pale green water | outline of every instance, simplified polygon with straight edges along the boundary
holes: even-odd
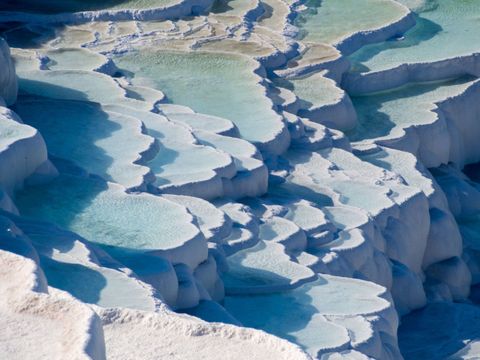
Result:
[[[274,81],[278,86],[286,88],[294,92],[296,96],[302,100],[305,108],[316,107],[335,103],[339,101],[343,95],[343,91],[338,87],[336,85],[334,81],[325,77],[323,72],[321,73],[315,73],[311,75],[287,80],[279,79],[275,79]]]
[[[52,222],[64,228],[77,233],[90,241],[105,245],[131,250],[142,250],[169,249],[178,247],[198,233],[197,228],[191,224],[191,217],[182,206],[153,195],[143,193],[131,195],[124,192],[120,186],[109,184],[96,179],[66,175],[62,175],[49,184],[35,187],[29,187],[17,194],[16,203],[22,215]]]
[[[308,10],[298,17],[296,24],[303,33],[303,40],[310,42],[335,44],[355,32],[364,31],[378,28],[384,25],[400,19],[407,12],[393,1],[386,0],[311,0],[306,3]]]
[[[174,103],[188,106],[198,112],[223,117],[232,121],[239,129],[242,136],[246,139],[253,142],[263,142],[273,139],[283,127],[281,119],[271,108],[271,101],[265,96],[263,87],[258,84],[259,78],[253,72],[257,66],[255,62],[244,57],[231,54],[209,53],[177,53],[143,51],[114,59],[118,66],[133,73],[139,78],[148,78],[150,85],[165,93],[169,100]],[[137,83],[135,77],[132,82]]]
[[[63,48],[49,51],[45,53],[51,60],[48,64],[49,69],[54,70],[94,70],[106,63],[107,59],[103,56],[85,49],[75,48]]]
[[[473,77],[464,77],[458,79],[442,82],[409,85],[393,91],[376,94],[368,96],[352,97],[352,101],[356,109],[358,116],[358,122],[357,127],[353,130],[346,133],[351,141],[358,141],[376,138],[388,135],[396,128],[402,128],[416,124],[429,123],[435,120],[435,114],[431,112],[435,107],[435,103],[459,94],[472,84]]]
[[[429,2],[427,9],[420,13],[417,19],[417,25],[406,33],[403,39],[395,41],[389,41],[366,46],[350,56],[350,58],[354,64],[354,70],[359,72],[378,71],[394,67],[404,63],[410,63],[431,62],[453,57],[471,54],[480,51],[479,35],[480,31],[480,2],[476,0],[437,0]]]
[[[256,288],[264,288],[268,292],[278,291],[278,289],[287,289],[302,281],[310,280],[314,277],[314,273],[308,268],[293,261],[285,254],[283,246],[267,239],[265,241],[261,241],[254,247],[244,250],[238,252],[228,258],[228,262],[230,269],[228,273],[224,274],[223,278],[227,292],[240,290],[244,293],[255,293]]]
[[[294,342],[306,349],[309,353],[315,356],[318,350],[323,347],[339,346],[344,341],[348,341],[348,335],[344,329],[330,322],[326,322],[322,315],[353,315],[365,313],[373,313],[388,306],[388,302],[378,297],[383,288],[372,283],[356,280],[320,274],[319,279],[288,292],[267,295],[237,296],[226,296],[224,305],[227,310],[244,325],[260,329]]]

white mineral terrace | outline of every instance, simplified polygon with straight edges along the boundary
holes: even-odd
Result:
[[[0,0],[0,359],[112,359],[117,360],[196,359],[323,360],[480,359],[480,79],[480,0],[21,0]]]

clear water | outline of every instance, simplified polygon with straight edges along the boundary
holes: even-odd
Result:
[[[179,247],[198,233],[198,229],[191,224],[192,218],[183,207],[159,197],[143,193],[139,194],[126,194],[120,186],[107,183],[98,179],[72,176],[68,175],[62,175],[47,185],[28,187],[17,194],[16,203],[22,215],[55,223],[61,227],[72,231],[93,242],[126,251],[143,251],[163,249],[164,250]]]
[[[62,49],[50,50],[44,54],[51,60],[47,65],[49,69],[54,70],[95,70],[107,62],[107,58],[101,55],[85,49],[73,48],[60,48]]]
[[[202,130],[210,132],[217,133],[221,134],[225,132],[232,132],[233,124],[229,121],[223,118],[218,117],[209,115],[195,113],[191,114],[185,113],[179,113],[177,114],[169,114],[168,116],[169,120],[180,123],[192,128],[194,130]]]
[[[168,184],[182,184],[209,179],[216,176],[215,170],[226,166],[231,163],[231,159],[228,155],[219,152],[211,147],[201,146],[197,144],[195,139],[189,130],[184,127],[168,121],[163,117],[153,113],[145,112],[122,106],[108,106],[113,111],[137,118],[142,120],[146,127],[149,135],[158,140],[159,150],[155,157],[146,163],[156,177],[155,185],[160,186]]]
[[[212,12],[216,14],[225,14],[229,16],[241,16],[251,9],[256,7],[258,1],[252,0],[219,0],[214,3],[212,8]]]
[[[57,99],[89,101],[104,104],[113,103],[117,103],[123,99],[125,95],[125,91],[110,77],[96,72],[75,70],[53,70],[51,71],[33,71],[21,72],[19,81],[20,91],[24,93]]]
[[[148,173],[149,169],[133,163],[139,159],[141,153],[149,148],[153,140],[141,133],[141,123],[134,119],[117,114],[104,111],[99,104],[80,101],[54,100],[42,98],[31,99],[27,98],[20,99],[16,104],[15,110],[27,123],[40,131],[45,139],[50,154],[60,158],[67,159],[74,162],[79,166],[91,173],[102,176],[105,180],[114,181],[128,187],[138,186],[142,184],[144,175]]]
[[[296,25],[300,28],[303,41],[309,42],[335,44],[347,37],[354,32],[364,31],[378,28],[384,25],[395,21],[401,18],[407,12],[393,1],[387,0],[311,0],[306,3],[308,9],[297,18]]]
[[[477,0],[431,0],[417,18],[417,25],[407,32],[403,38],[372,45],[366,46],[350,56],[350,60],[354,63],[353,69],[360,72],[377,71],[392,68],[404,63],[414,63],[431,62],[453,57],[472,54],[479,51],[480,47],[478,40],[480,29],[480,7]]]
[[[93,71],[81,70],[51,70],[47,71],[25,71],[19,72],[19,86],[21,94],[32,95],[62,100],[73,100],[95,102],[103,105],[110,104],[122,105],[132,107],[136,109],[149,111],[153,109],[153,104],[148,102],[127,97],[127,91],[124,89],[110,76]],[[68,67],[68,64],[62,62],[62,66]]]
[[[325,77],[323,72],[315,73],[311,75],[299,78],[294,78],[286,80],[280,79],[275,79],[274,81],[278,86],[286,88],[294,92],[297,97],[301,99],[302,103],[302,108],[308,109],[314,107],[319,107],[323,105],[333,104],[339,101],[343,95],[343,91],[338,87],[336,85],[334,81]]]
[[[194,197],[188,196],[164,195],[166,199],[180,204],[186,207],[191,214],[196,217],[198,225],[206,237],[209,236],[215,236],[219,232],[223,233],[226,229],[230,230],[229,224],[226,219],[225,215],[212,204],[204,200]]]
[[[435,120],[436,116],[432,111],[436,107],[434,103],[444,100],[449,97],[457,95],[463,92],[474,81],[474,77],[463,77],[457,79],[441,82],[418,84],[412,84],[392,91],[375,94],[369,96],[351,97],[352,101],[357,112],[358,120],[356,128],[346,133],[350,140],[354,142],[382,137],[391,134],[394,129],[405,128],[411,125],[429,123]]]
[[[258,151],[251,143],[241,139],[228,136],[222,136],[202,131],[194,132],[196,137],[202,144],[215,147],[218,151],[223,151],[231,155],[234,162],[235,167],[237,171],[237,175],[241,176],[241,172],[248,171],[261,168],[265,166],[262,160],[258,160],[262,157],[258,153]]]
[[[143,51],[115,58],[117,66],[134,74],[133,83],[140,85],[144,84],[137,78],[148,78],[150,85],[164,92],[170,101],[174,103],[188,106],[198,112],[223,117],[235,123],[244,139],[254,142],[264,142],[272,139],[284,128],[280,117],[271,109],[272,105],[270,100],[265,95],[265,89],[258,84],[259,78],[253,72],[257,67],[256,63],[245,57],[237,55],[220,53],[175,53],[163,51]]]
[[[245,326],[257,328],[287,339],[298,344],[315,356],[321,348],[339,346],[348,341],[348,335],[344,328],[326,320],[323,315],[348,315],[369,314],[377,312],[387,307],[389,302],[377,296],[383,292],[383,288],[371,283],[356,280],[325,275],[321,275],[318,280],[288,292],[265,295],[235,296],[226,296],[224,304],[226,309]]]
[[[17,74],[19,72],[21,72],[37,70],[41,67],[41,63],[39,59],[37,59],[35,52],[27,50],[23,51],[20,49],[11,48],[11,53],[14,63]]]
[[[292,261],[289,256],[285,254],[283,245],[268,241],[262,241],[254,247],[244,250],[238,252],[228,258],[228,262],[230,270],[223,278],[227,292],[242,293],[270,292],[288,289],[305,280],[313,278],[314,273],[309,269]]]
[[[289,153],[289,159],[290,165],[295,167],[295,173],[289,177],[288,182],[280,186],[284,189],[289,189],[298,195],[321,206],[331,206],[333,201],[363,209],[374,214],[383,209],[390,207],[392,202],[387,195],[390,193],[390,188],[376,184],[374,179],[370,180],[354,169],[358,164],[355,157],[351,159],[353,160],[348,167],[349,172],[335,171],[330,170],[331,163],[318,153],[298,152],[296,153]],[[322,197],[328,198],[323,201]],[[330,203],[326,201],[329,197]]]
[[[124,307],[150,311],[154,310],[154,303],[147,290],[136,281],[127,277],[126,274],[110,269],[103,267],[89,267],[79,263],[68,263],[42,257],[41,261],[41,265],[50,286],[61,289],[68,292],[83,302],[90,303],[105,307]]]
[[[208,144],[213,146],[218,149],[222,150],[238,158],[252,157],[259,158],[258,151],[252,144],[242,139],[226,136],[220,136],[206,132],[200,131],[196,131],[195,136],[204,144]]]

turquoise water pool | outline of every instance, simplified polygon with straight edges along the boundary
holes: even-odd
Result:
[[[351,55],[350,59],[353,63],[353,70],[358,72],[379,71],[395,67],[405,63],[416,63],[431,62],[459,56],[467,55],[478,52],[480,48],[478,38],[480,30],[480,6],[477,0],[465,0],[460,2],[453,0],[437,0],[428,2],[428,6],[424,7],[417,16],[417,25],[407,32],[404,37],[394,40],[366,46]]]
[[[148,78],[147,84],[163,91],[171,102],[188,106],[198,112],[223,117],[234,122],[243,137],[249,141],[262,143],[273,139],[284,127],[280,117],[271,109],[272,105],[270,100],[265,95],[265,89],[258,83],[260,78],[252,72],[259,66],[253,61],[245,57],[231,54],[217,53],[184,53],[143,51],[115,58],[115,63],[121,68],[135,74],[132,80],[134,84],[145,84],[145,78]]]
[[[306,3],[307,9],[296,20],[295,24],[300,28],[302,40],[308,42],[335,44],[347,37],[354,32],[365,31],[375,29],[387,24],[398,20],[406,13],[405,9],[393,1],[387,0],[311,0]]]

